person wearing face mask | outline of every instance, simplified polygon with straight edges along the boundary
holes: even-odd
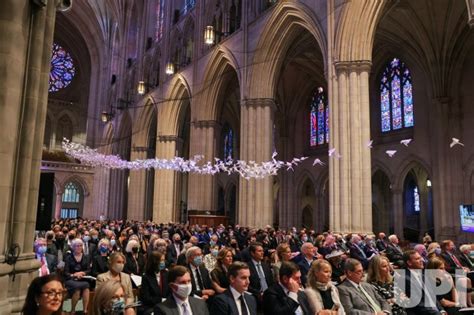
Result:
[[[436,242],[431,242],[427,249],[428,253],[428,260],[432,260],[431,259],[436,257],[440,257],[441,253],[441,249],[440,244]]]
[[[97,277],[98,274],[104,273],[108,271],[108,265],[109,253],[110,243],[108,239],[104,238],[99,241],[98,246],[98,255],[97,255],[93,258],[91,274],[93,277]]]
[[[92,257],[96,256],[97,254],[97,245],[91,242],[91,237],[89,233],[90,232],[86,230],[83,234],[82,239],[84,243],[84,246],[83,250],[84,254],[89,255]]]
[[[210,252],[204,256],[204,265],[209,272],[210,272],[214,269],[217,262],[217,257],[219,250],[219,245],[216,244],[210,248]]]
[[[183,245],[181,241],[181,236],[177,233],[175,233],[172,238],[174,242],[167,247],[166,260],[169,264],[173,263],[176,264],[177,262],[178,257],[183,249]]]
[[[58,251],[54,241],[54,235],[55,235],[53,231],[47,231],[45,237],[46,239],[47,253],[52,255],[57,256],[58,255]]]
[[[191,277],[189,270],[185,267],[181,266],[175,266],[169,270],[168,277],[169,288],[170,288],[172,294],[162,303],[155,306],[154,310],[154,314],[163,315],[173,315],[177,314],[184,315],[210,315],[206,304],[203,300],[190,296],[192,290]]]
[[[97,290],[103,285],[108,282],[112,280],[119,281],[123,287],[125,295],[124,296],[126,305],[132,304],[134,301],[134,296],[133,292],[131,279],[129,275],[123,272],[124,267],[125,263],[125,256],[120,252],[115,252],[110,255],[109,262],[109,271],[108,271],[97,276],[96,289]],[[126,309],[125,314],[134,314],[135,312],[131,309]]]
[[[459,259],[462,265],[465,267],[469,268],[471,271],[474,270],[474,262],[470,259],[471,249],[471,245],[465,244],[460,246],[460,252]]]
[[[39,269],[39,276],[43,276],[51,274],[56,271],[57,264],[57,260],[55,256],[47,253],[47,246],[45,238],[38,238],[34,244],[34,248],[37,260],[41,262],[41,266]]]
[[[206,268],[204,267],[202,259],[202,250],[198,247],[192,247],[186,251],[186,257],[188,265],[187,266],[191,272],[192,291],[192,295],[196,295],[206,300],[213,296],[215,292],[212,288],[211,280],[208,272]]]
[[[130,239],[127,243],[125,253],[126,251],[126,261],[125,265],[124,272],[129,274],[142,275],[144,271],[145,264],[145,260],[142,253],[139,252],[140,246],[138,241],[134,239]]]
[[[123,286],[119,281],[112,280],[105,283],[98,288],[95,292],[94,300],[93,305],[93,315],[109,315],[124,314],[125,312],[129,314],[131,313],[129,309],[125,309],[125,290]]]
[[[153,251],[149,256],[147,260],[145,273],[142,279],[142,285],[140,291],[140,300],[143,304],[141,313],[147,315],[151,314],[155,305],[162,302],[168,294],[169,290],[167,281],[168,273],[165,262],[164,255],[157,251]]]

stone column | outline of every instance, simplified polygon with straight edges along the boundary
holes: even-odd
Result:
[[[62,196],[63,192],[62,191],[58,191],[60,192],[57,192],[55,202],[55,206],[54,219],[59,219],[61,215],[62,200]]]
[[[108,218],[116,220],[123,219],[128,215],[125,213],[126,209],[127,195],[129,175],[129,170],[119,169],[110,169],[110,182],[108,212]]]
[[[178,172],[169,170],[156,170],[155,173],[154,198],[153,207],[153,220],[156,222],[176,222],[179,218],[179,201],[180,179],[180,175]],[[178,148],[181,147],[182,139],[174,135],[163,135],[158,136],[156,148],[156,157],[163,159],[170,159],[176,156]]]
[[[191,173],[189,174],[188,195],[188,209],[200,212],[210,211],[212,213],[217,211],[217,199],[216,176],[204,175]],[[216,137],[219,133],[220,127],[219,123],[210,119],[209,121],[196,121],[192,123],[192,126],[190,140],[190,159],[195,155],[203,155],[202,163],[207,163],[207,161],[214,162],[214,158],[217,157],[216,148]]]
[[[93,201],[93,208],[95,212],[97,220],[102,214],[105,218],[110,218],[109,211],[109,199],[110,183],[111,175],[110,177],[111,170],[104,168],[96,168],[94,174],[94,190],[92,191]],[[105,154],[107,152],[100,152]]]
[[[245,161],[254,161],[259,162],[271,160],[273,145],[273,126],[275,106],[275,100],[267,98],[256,98],[252,99],[246,99],[241,102],[241,133],[240,158]],[[238,223],[243,226],[260,227],[273,224],[273,213],[272,176],[261,179],[252,179],[246,180],[242,178],[239,182],[239,198]]]
[[[366,145],[370,138],[369,91],[368,77],[371,66],[370,61],[352,61],[350,62],[338,62],[334,64],[336,73],[332,80],[332,94],[330,122],[331,129],[330,138],[330,148],[335,148],[337,153],[343,156],[339,159],[331,157],[329,179],[331,187],[330,192],[330,230],[345,233],[372,233],[371,159],[369,150]]]
[[[463,176],[462,167],[463,163],[462,158],[463,147],[457,146],[450,148],[451,137],[461,138],[461,130],[460,126],[461,116],[459,106],[450,99],[445,96],[434,99],[429,113],[430,117],[430,126],[433,126],[430,131],[431,137],[431,144],[434,154],[432,155],[433,169],[432,187],[433,195],[435,234],[435,239],[449,239],[456,240],[460,230],[459,206],[462,202],[462,180]]]
[[[0,48],[0,66],[2,70],[0,76],[0,122],[3,128],[3,135],[0,147],[0,165],[2,165],[2,175],[0,179],[0,249],[0,287],[6,289],[0,291],[0,314],[12,314],[20,311],[25,298],[27,286],[36,274],[39,263],[34,259],[33,246],[40,175],[40,167],[46,117],[51,52],[56,12],[55,1],[48,1],[46,6],[38,9],[29,1],[6,0],[2,2],[2,14],[0,14],[0,40],[2,44]],[[19,244],[20,255],[14,267],[6,263],[4,255],[14,244]],[[16,274],[14,282],[11,273],[14,269]]]
[[[403,195],[403,190],[401,189],[393,189],[392,192],[392,203],[394,226],[394,233],[401,239],[405,238],[404,237],[403,227],[404,225],[404,218]]]
[[[145,219],[145,203],[146,191],[147,187],[146,176],[147,170],[143,169],[139,170],[130,170],[130,181],[128,195],[128,204],[127,219],[142,221]],[[138,159],[143,160],[147,158],[147,147],[136,147],[132,148],[131,159],[133,161]]]

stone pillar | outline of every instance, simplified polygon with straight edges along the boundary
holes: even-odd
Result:
[[[120,219],[124,219],[127,215],[126,210],[128,194],[128,185],[129,175],[130,171],[122,169],[110,169],[110,182],[108,212],[108,218],[116,220]]]
[[[3,128],[3,135],[0,147],[0,163],[2,167],[2,175],[0,179],[0,249],[0,287],[6,289],[0,291],[0,314],[12,314],[20,311],[25,298],[27,286],[36,274],[39,263],[34,259],[33,246],[40,175],[41,158],[46,117],[51,52],[56,12],[55,1],[48,1],[47,5],[39,9],[29,1],[4,0],[2,4],[2,12],[0,16],[0,56],[0,78],[0,122]],[[19,245],[20,255],[14,267],[6,263],[4,255],[15,243]],[[14,269],[16,274],[14,282],[11,273]]]
[[[254,161],[259,162],[271,160],[273,145],[273,126],[275,106],[275,100],[266,98],[244,99],[241,104],[241,133],[240,158],[245,161]],[[273,224],[273,203],[272,184],[273,178],[270,176],[263,179],[252,179],[246,180],[242,178],[239,182],[239,198],[238,223],[243,226],[260,227]]]
[[[94,188],[92,192],[93,198],[93,208],[97,219],[102,215],[106,218],[110,218],[109,211],[109,199],[110,183],[111,175],[110,177],[111,170],[104,168],[96,168],[94,174]],[[105,153],[104,151],[100,153]]]
[[[330,230],[345,233],[372,233],[371,159],[369,150],[366,145],[370,138],[369,89],[368,79],[371,66],[370,61],[353,61],[349,62],[335,62],[336,75],[332,78],[332,94],[330,122],[331,129],[330,138],[330,148],[335,148],[337,153],[342,155],[341,159],[330,158],[330,170],[329,179],[331,187],[330,192]]]
[[[430,112],[430,126],[433,126],[430,131],[431,137],[431,144],[434,154],[432,155],[433,169],[432,187],[433,195],[435,234],[435,239],[450,239],[456,241],[458,235],[460,230],[459,206],[462,202],[462,180],[463,176],[462,165],[463,165],[462,156],[463,148],[459,146],[450,148],[451,137],[461,138],[461,130],[460,126],[461,116],[459,106],[450,99],[446,97],[441,97],[433,100]]]
[[[58,191],[56,195],[55,202],[55,206],[54,219],[59,219],[61,215],[62,200],[62,196],[63,192],[62,191]]]
[[[189,176],[188,193],[188,209],[200,212],[210,211],[212,213],[217,211],[217,197],[216,178],[215,176],[190,173]],[[217,157],[216,150],[217,141],[215,136],[219,134],[220,126],[216,121],[211,120],[209,121],[196,121],[192,123],[192,126],[190,140],[190,159],[195,155],[203,155],[202,163],[206,163],[209,161],[214,162],[214,158]]]
[[[139,170],[130,170],[130,181],[128,195],[128,204],[127,219],[142,221],[145,219],[145,203],[147,184],[146,178],[147,170],[143,169]],[[136,147],[132,149],[131,160],[133,161],[138,159],[141,160],[145,160],[147,157],[147,147]]]
[[[155,177],[153,211],[153,220],[156,222],[175,222],[179,220],[179,201],[180,179],[181,174],[175,171],[169,170],[155,170]],[[163,135],[158,136],[156,148],[156,157],[163,159],[170,159],[176,156],[178,150],[183,140],[178,137],[173,135]]]
[[[393,189],[392,192],[392,203],[394,226],[394,233],[401,239],[405,238],[404,237],[403,227],[404,225],[404,218],[403,195],[403,190],[401,189]]]

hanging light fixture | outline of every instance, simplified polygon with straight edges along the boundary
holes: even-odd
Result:
[[[105,123],[109,122],[112,118],[113,114],[109,112],[105,111],[104,110],[101,114],[101,120],[104,124]]]
[[[209,45],[213,45],[215,40],[215,36],[214,27],[212,26],[206,26],[204,34],[204,40],[205,44]]]
[[[170,75],[174,74],[174,64],[172,62],[168,62],[166,65],[165,73],[168,75]]]
[[[144,95],[146,91],[146,86],[144,81],[139,81],[138,84],[137,89],[137,93],[140,95]]]
[[[427,187],[432,187],[432,183],[430,179],[427,179],[426,183]]]

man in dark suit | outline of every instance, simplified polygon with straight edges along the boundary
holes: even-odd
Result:
[[[234,262],[229,268],[228,273],[230,285],[228,290],[221,294],[215,297],[210,309],[211,314],[243,315],[257,315],[257,303],[255,297],[252,295],[244,293],[248,289],[250,274],[249,268],[247,264],[243,262]]]
[[[190,271],[192,287],[192,294],[200,297],[206,300],[213,296],[214,296],[215,292],[212,288],[211,280],[209,274],[202,261],[202,251],[199,247],[195,246],[188,249],[186,253],[187,266]]]
[[[461,254],[459,255],[459,259],[462,265],[465,267],[469,268],[470,270],[474,270],[474,262],[470,259],[471,245],[465,244],[460,246],[460,250]]]
[[[405,282],[405,295],[410,299],[407,301],[415,301],[416,299],[412,290],[414,287],[416,294],[422,295],[418,297],[418,304],[412,307],[407,307],[406,311],[408,315],[418,315],[422,314],[433,315],[441,314],[446,312],[436,298],[436,293],[432,292],[430,285],[426,285],[424,281],[424,273],[422,272],[424,268],[422,258],[420,254],[414,250],[409,250],[403,253],[403,260],[406,267]]]
[[[344,267],[346,275],[346,280],[337,287],[339,291],[340,299],[346,313],[349,314],[378,314],[391,313],[391,308],[387,301],[379,295],[372,285],[362,282],[362,279],[364,275],[364,271],[361,264],[358,260],[351,258],[346,259]]]
[[[449,240],[446,240],[442,242],[441,247],[442,253],[441,251],[441,256],[445,261],[445,265],[446,271],[452,274],[456,273],[456,269],[461,269],[467,272],[470,272],[469,268],[464,267],[454,252],[455,250],[455,246],[453,241]]]
[[[49,275],[56,272],[56,270],[58,263],[56,256],[47,253],[47,241],[43,238],[39,238],[34,242],[34,247],[36,258],[41,264],[39,271],[39,276]]]
[[[398,244],[399,244],[399,240],[397,236],[394,234],[389,236],[389,242],[387,246],[386,253],[386,254],[391,263],[395,264],[399,267],[403,267],[403,252]]]
[[[300,291],[301,283],[301,273],[297,265],[292,262],[282,262],[279,272],[279,282],[270,287],[264,292],[263,299],[263,309],[265,315],[285,315],[289,314],[302,315],[311,314],[311,312],[307,306],[309,304],[303,291]]]
[[[250,261],[248,263],[250,271],[250,282],[248,290],[251,293],[257,298],[258,303],[260,303],[262,299],[263,293],[266,289],[274,284],[273,276],[270,267],[263,262],[264,252],[263,247],[261,243],[254,242],[249,246],[249,250],[251,257]]]
[[[297,263],[298,267],[300,268],[301,274],[301,281],[304,286],[306,286],[307,279],[307,275],[313,261],[314,261],[315,257],[314,258],[315,249],[314,245],[312,243],[306,242],[301,247],[301,251],[303,255],[302,259]]]
[[[181,241],[181,237],[179,234],[175,233],[172,237],[173,243],[169,245],[168,244],[166,255],[166,261],[168,265],[177,263],[178,256],[180,255],[183,248],[183,245]]]
[[[154,314],[165,315],[176,315],[180,314],[187,315],[210,315],[206,304],[203,300],[189,296],[192,290],[191,279],[189,271],[186,267],[180,266],[175,266],[169,270],[168,276],[169,288],[171,289],[172,293],[165,302],[156,305],[154,309]]]
[[[367,256],[364,251],[363,246],[363,242],[358,234],[354,234],[351,239],[350,250],[350,257],[359,261],[360,261],[365,271],[368,267],[369,261],[372,257],[367,257]]]
[[[381,252],[386,250],[388,245],[388,242],[387,242],[385,233],[381,232],[380,232],[376,241],[376,245],[377,249]]]

